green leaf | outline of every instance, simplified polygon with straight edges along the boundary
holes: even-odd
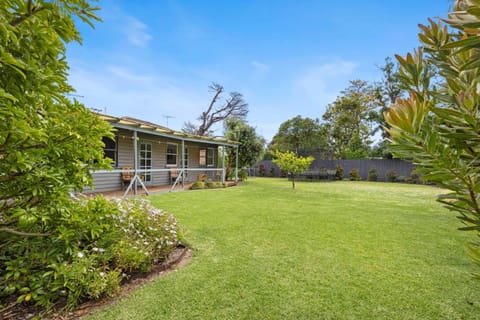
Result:
[[[468,48],[466,49],[472,48],[476,48],[480,47],[480,38],[475,36],[471,36],[473,37],[470,37],[453,42],[446,44],[441,48],[444,49],[452,49],[459,48],[463,49]]]
[[[476,53],[475,54],[474,53],[469,61],[461,66],[461,70],[464,71],[464,70],[468,70],[476,68],[480,68],[480,54]]]

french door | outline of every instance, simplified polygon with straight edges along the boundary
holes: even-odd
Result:
[[[143,177],[143,181],[148,183],[152,181],[152,174],[150,170],[152,169],[152,144],[147,142],[140,142],[139,149],[139,166],[140,172]]]

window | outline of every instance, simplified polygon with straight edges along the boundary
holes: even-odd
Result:
[[[206,164],[206,149],[200,149],[199,152],[199,165],[201,166],[205,166]]]
[[[141,142],[140,145],[140,156],[139,158],[140,164],[139,168],[141,171],[145,182],[149,182],[152,181],[151,171],[152,167],[152,145],[151,143]]]
[[[167,143],[167,153],[166,151],[167,160],[166,164],[169,165],[176,166],[177,164],[177,154],[178,148],[177,144]]]
[[[214,166],[214,155],[215,149],[209,148],[207,150],[207,166]]]
[[[184,153],[184,166],[187,167],[189,166],[189,151],[188,147],[185,146]]]
[[[215,149],[211,148],[207,148],[209,149],[200,149],[199,158],[199,165],[204,166],[214,166],[214,159]]]
[[[109,138],[105,137],[104,136],[102,140],[104,144],[104,157],[112,159],[112,162],[113,166],[117,166],[117,138],[116,136],[113,140]]]

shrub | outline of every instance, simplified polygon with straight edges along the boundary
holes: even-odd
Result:
[[[242,181],[246,181],[248,177],[249,176],[247,171],[245,170],[238,170],[237,175],[238,180]],[[235,170],[233,170],[229,172],[228,180],[234,180],[235,178]]]
[[[206,182],[197,181],[193,183],[191,187],[192,190],[205,189],[224,188],[226,187],[226,184],[221,182],[208,181]]]
[[[351,181],[360,181],[361,179],[359,169],[355,168],[351,169],[351,170],[349,174],[350,178]]]
[[[376,168],[373,167],[369,170],[368,175],[368,181],[377,181],[378,177],[378,173],[376,169]]]
[[[259,167],[259,175],[260,177],[264,177],[265,175],[265,167],[262,163]]]
[[[197,181],[193,182],[193,183],[191,187],[192,190],[205,189],[205,183],[202,181]]]
[[[419,38],[421,42],[419,49],[403,57],[396,55],[399,65],[400,87],[407,88],[410,93],[409,97],[395,101],[384,115],[392,153],[398,158],[408,158],[417,165],[417,172],[422,174],[423,179],[451,192],[441,192],[436,199],[454,213],[465,225],[459,229],[477,237],[475,241],[468,244],[469,256],[480,266],[480,205],[478,201],[480,194],[479,184],[480,164],[478,145],[480,138],[480,128],[478,106],[480,95],[478,88],[480,52],[477,47],[480,42],[479,28],[480,24],[480,5],[479,1],[457,0],[448,14],[448,19],[429,19],[429,24],[420,26]],[[476,274],[475,278],[480,279],[480,274]]]
[[[239,170],[238,173],[238,179],[241,181],[246,181],[248,178],[248,172],[244,170]]]
[[[418,174],[414,171],[413,170],[410,174],[408,181],[410,183],[417,184],[421,183],[421,179],[419,174]]]
[[[48,309],[60,302],[65,302],[68,309],[84,300],[113,294],[118,288],[123,275],[149,270],[154,262],[164,259],[179,243],[181,238],[177,224],[173,216],[151,206],[148,202],[143,200],[125,201],[109,201],[100,196],[92,199],[82,199],[65,201],[63,210],[58,212],[56,221],[50,223],[44,232],[48,237],[2,238],[4,246],[0,246],[0,300],[14,299],[19,303],[34,303]]]
[[[391,182],[395,182],[397,177],[398,177],[398,173],[394,170],[389,170],[388,172],[387,170],[386,177],[386,181]]]
[[[215,183],[211,181],[207,181],[206,183],[205,181],[205,188],[213,188],[215,185]]]
[[[407,177],[403,176],[398,176],[395,178],[395,182],[399,182],[403,183],[407,182]]]
[[[338,164],[337,163],[335,170],[335,179],[338,180],[342,180],[344,175],[344,170],[342,165]]]
[[[270,167],[269,174],[270,177],[274,177],[275,175],[275,169],[272,165],[272,167]]]

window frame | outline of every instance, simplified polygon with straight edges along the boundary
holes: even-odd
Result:
[[[150,171],[153,167],[153,145],[154,144],[149,141],[139,141],[138,157],[139,165],[139,172],[141,172],[143,176],[143,179],[145,183],[151,183],[153,180],[153,176],[151,171]],[[147,165],[147,161],[150,161],[150,165]],[[145,161],[143,166],[142,164],[142,160]],[[142,150],[142,145],[146,147]],[[143,155],[142,157],[142,153],[143,151]],[[147,147],[148,145],[150,148]],[[146,156],[149,155],[149,157]]]
[[[183,164],[186,169],[187,168],[189,167],[189,150],[188,146],[185,146],[184,151],[183,157],[184,155]]]
[[[214,167],[215,165],[215,148],[207,148],[206,155],[206,166],[209,167]],[[211,155],[209,155],[209,153],[211,150]],[[211,163],[210,161],[211,159]]]
[[[177,143],[167,142],[166,145],[166,166],[169,167],[177,167],[178,165],[178,152],[179,150],[178,145]],[[175,163],[169,163],[169,154],[170,156],[174,155],[175,157]],[[175,146],[175,153],[169,153],[169,148],[170,144],[171,146]]]
[[[102,141],[104,144],[103,150],[105,159],[106,158],[108,158],[112,159],[112,165],[113,167],[117,167],[118,165],[118,136],[115,136],[114,139],[111,139],[107,137],[104,137],[103,136]],[[107,139],[109,142],[114,144],[114,148],[107,148],[107,142],[106,144]],[[107,152],[113,152],[114,159],[113,157],[107,156]]]
[[[199,166],[208,167],[214,167],[215,165],[215,150],[217,150],[218,149],[205,147],[200,149],[199,150]]]
[[[206,162],[207,156],[206,158],[207,153],[207,149],[205,148],[200,148],[199,151],[199,166],[206,166]]]

